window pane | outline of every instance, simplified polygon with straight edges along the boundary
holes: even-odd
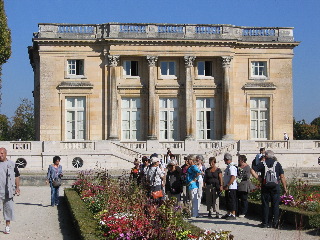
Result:
[[[212,76],[212,62],[208,61],[206,61],[205,64],[205,76]]]
[[[199,62],[198,63],[198,75],[202,76],[205,75],[205,65],[203,61]]]
[[[175,75],[175,62],[169,62],[169,75]]]
[[[138,61],[131,61],[131,76],[138,76]]]
[[[167,62],[161,62],[161,75],[168,75],[167,70]]]

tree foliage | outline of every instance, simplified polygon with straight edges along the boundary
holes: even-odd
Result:
[[[306,120],[297,121],[296,122],[294,118],[293,123],[294,130],[293,133],[294,139],[299,140],[311,140],[320,139],[319,132],[319,128],[317,125],[313,124],[308,124],[304,121]],[[314,121],[317,119],[313,120]]]
[[[0,114],[0,141],[5,141],[10,139],[11,124],[7,116],[6,115]]]
[[[33,103],[29,100],[28,99],[24,98],[21,103],[18,107],[15,112],[15,114],[13,117],[11,131],[11,139],[14,140],[18,140],[20,139],[24,141],[33,140],[35,140],[34,116],[34,108]]]
[[[0,0],[0,90],[2,87],[2,81],[1,77],[2,73],[2,65],[10,58],[11,54],[11,33],[8,27],[7,23],[7,19],[4,7],[4,0]],[[1,99],[1,92],[0,94],[0,106],[2,102]]]

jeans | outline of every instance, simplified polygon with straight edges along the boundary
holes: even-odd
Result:
[[[271,220],[272,218],[272,223],[275,227],[276,226],[278,225],[279,217],[279,208],[280,198],[280,194],[278,189],[274,190],[262,189],[261,195],[262,209],[262,223],[264,224],[268,224],[269,220],[269,203],[271,200],[271,210],[272,214],[270,218]]]
[[[243,191],[239,191],[237,192],[238,206],[238,214],[241,215],[246,215],[248,208],[248,192]]]
[[[51,192],[51,206],[58,205],[59,203],[59,188],[61,187],[53,187],[52,182],[50,182]]]

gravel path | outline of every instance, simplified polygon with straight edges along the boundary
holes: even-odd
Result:
[[[70,215],[66,208],[66,204],[63,197],[61,197],[60,205],[57,207],[50,207],[50,186],[21,186],[21,195],[14,198],[15,204],[15,221],[11,221],[11,233],[7,235],[3,234],[4,226],[5,224],[1,215],[0,234],[0,239],[12,239],[17,240],[34,239],[41,240],[39,239],[62,240],[74,240],[79,239],[75,232]],[[60,189],[60,197],[63,196],[63,189]]]
[[[294,227],[290,226],[281,226],[281,230],[270,228],[265,229],[257,226],[260,222],[259,217],[238,218],[235,220],[230,221],[223,219],[211,219],[207,218],[206,206],[201,204],[200,213],[201,218],[192,218],[188,221],[203,229],[212,230],[218,230],[222,229],[224,230],[231,231],[234,236],[234,240],[257,240],[261,239],[272,240],[311,240],[320,239],[320,230],[297,231]],[[223,211],[221,212],[224,214],[227,212]]]
[[[4,222],[2,219],[0,226],[0,239],[9,239],[20,240],[31,239],[70,240],[78,240],[79,238],[76,233],[62,196],[59,207],[50,207],[50,188],[47,186],[21,186],[21,195],[15,198],[15,205],[16,221],[11,222],[11,233],[8,235],[3,234],[4,226]],[[237,218],[237,220],[231,221],[220,219],[208,219],[206,216],[206,209],[204,205],[201,205],[200,214],[202,218],[193,218],[188,221],[204,229],[213,230],[217,230],[221,229],[231,231],[236,240],[255,240],[259,239],[276,240],[294,240],[298,239],[305,240],[311,240],[320,239],[319,235],[320,231],[298,231],[289,226],[283,226],[281,230],[269,229],[262,229],[256,226],[261,222],[256,218]],[[60,195],[63,195],[63,189],[60,189]]]

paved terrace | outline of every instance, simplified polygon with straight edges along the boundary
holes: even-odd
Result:
[[[47,186],[21,186],[21,195],[15,198],[16,220],[11,223],[11,234],[4,236],[0,236],[0,239],[16,240],[27,239],[44,240],[42,239],[57,240],[76,240],[80,239],[76,234],[72,221],[68,213],[63,197],[61,203],[58,207],[50,207],[50,188]],[[202,205],[200,212],[203,217],[188,220],[198,226],[204,229],[219,230],[219,229],[230,230],[235,237],[235,240],[251,240],[264,239],[295,240],[299,239],[304,240],[312,240],[319,239],[319,231],[299,231],[284,225],[282,230],[268,229],[262,229],[258,227],[259,221],[256,217],[242,218],[232,221],[228,221],[221,219],[209,219],[205,217],[205,206]],[[4,221],[1,221],[0,231],[0,235],[3,234],[4,226]]]

